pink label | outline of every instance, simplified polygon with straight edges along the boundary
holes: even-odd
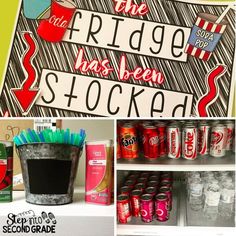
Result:
[[[99,204],[110,204],[110,200],[111,192],[108,187],[108,181],[104,178],[106,173],[107,163],[106,157],[107,155],[106,150],[106,146],[102,144],[97,144],[99,145],[86,145],[86,196],[85,200],[88,202],[91,202]]]

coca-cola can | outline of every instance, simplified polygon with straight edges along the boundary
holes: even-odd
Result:
[[[198,152],[199,156],[204,156],[209,154],[210,146],[210,125],[206,122],[201,122],[198,127]]]
[[[40,37],[47,41],[52,42],[57,42],[61,41],[63,37],[75,11],[76,10],[76,6],[73,1],[69,0],[52,0],[51,9],[51,16],[47,19],[42,20],[39,25],[37,32]]]
[[[157,189],[156,187],[150,187],[152,186],[148,187],[145,189],[145,193],[148,194],[150,194],[154,197],[156,195]]]
[[[149,181],[159,181],[159,178],[161,178],[157,175],[152,175],[149,177]]]
[[[134,189],[131,193],[130,199],[131,203],[132,215],[135,217],[139,217],[141,215],[140,210],[140,198],[142,194],[142,191],[137,189],[135,191]]]
[[[153,200],[153,196],[150,194],[143,194],[140,199],[140,203],[141,203],[140,207],[141,213],[141,218],[143,222],[148,223],[153,221],[154,204]]]
[[[188,160],[195,160],[197,157],[197,129],[196,127],[192,125],[188,125],[183,128],[182,143],[182,157]]]
[[[229,120],[224,123],[226,127],[227,132],[226,137],[226,148],[225,146],[226,151],[231,151],[233,148],[233,142],[235,130],[235,125],[234,121]]]
[[[166,194],[168,198],[168,210],[171,211],[172,209],[172,193],[171,189],[167,186],[163,186],[159,188],[159,192],[162,193]]]
[[[161,181],[166,180],[171,181],[172,183],[173,179],[173,174],[170,172],[163,172],[160,177],[160,179]]]
[[[143,192],[146,187],[147,186],[143,183],[137,183],[134,188],[134,189],[138,189],[142,191]]]
[[[159,183],[159,182],[155,180],[150,180],[152,181],[148,181],[147,184],[148,187],[157,187]]]
[[[168,202],[168,198],[166,194],[162,193],[160,193],[156,195],[155,204],[155,210],[157,218],[158,221],[162,221],[163,222],[168,220],[169,218]]]
[[[149,172],[142,172],[140,175],[140,177],[147,178],[149,178],[150,174]]]
[[[144,157],[150,159],[148,160],[153,160],[157,158],[158,156],[158,135],[157,130],[155,126],[145,126],[143,132],[143,140],[142,138],[143,144],[143,149]]]
[[[136,180],[130,179],[127,180],[123,183],[125,184],[123,185],[128,186],[132,189],[133,189],[136,183]]]
[[[131,174],[125,179],[128,180],[132,180],[137,181],[137,178],[140,176],[135,174]]]
[[[165,186],[170,188],[172,190],[173,185],[171,181],[167,180],[162,180],[160,183],[160,187],[161,187]]]
[[[148,178],[142,177],[141,177],[137,179],[137,183],[142,183],[146,184],[148,182]]]
[[[179,126],[176,124],[172,125],[167,128],[167,153],[169,158],[178,159],[180,158],[181,154],[181,132]]]
[[[225,148],[226,138],[226,126],[222,124],[216,124],[216,125],[212,127],[211,133],[210,150],[210,155],[214,157],[221,157],[225,156],[226,152]]]
[[[161,123],[157,123],[156,126],[158,134],[158,148],[159,156],[161,157],[166,156],[167,151],[166,134],[167,129],[166,124],[167,123],[162,122]]]
[[[129,197],[131,190],[132,192],[132,188],[129,186],[122,186],[120,189],[120,194],[128,195]]]
[[[129,197],[127,195],[121,194],[122,195],[118,195],[117,200],[117,213],[118,221],[123,224],[130,222],[131,218],[131,213],[129,201]]]

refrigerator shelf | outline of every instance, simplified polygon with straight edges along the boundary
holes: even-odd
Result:
[[[174,234],[176,236],[197,236],[201,235],[214,236],[231,236],[235,235],[236,230],[235,225],[235,219],[233,216],[229,221],[225,220],[218,217],[217,221],[214,223],[207,221],[203,216],[203,211],[198,215],[193,213],[189,208],[186,197],[186,187],[183,181],[183,179],[178,177],[179,181],[175,181],[173,190],[174,203],[170,219],[172,219],[170,222],[163,222],[165,223],[155,221],[150,224],[143,223],[140,219],[134,219],[128,224],[117,224],[117,236],[129,236],[133,235],[138,236],[169,236]],[[119,176],[122,172],[126,173],[128,172],[119,170]],[[178,176],[182,175],[182,173],[178,172],[177,175]],[[176,221],[172,220],[177,216]],[[175,212],[174,209],[178,209]]]
[[[131,160],[119,159],[117,161],[117,170],[131,170],[154,171],[209,171],[235,171],[235,153],[231,153],[223,157],[219,158],[211,157],[212,156],[199,157],[192,161],[181,158],[176,160],[177,159],[171,159],[167,157],[162,157],[155,160],[148,160],[142,156],[136,159]]]

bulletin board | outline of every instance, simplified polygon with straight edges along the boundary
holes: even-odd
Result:
[[[76,10],[61,42],[48,42],[38,35],[38,30],[42,19],[30,19],[25,16],[23,1],[20,7],[13,41],[5,75],[1,88],[0,111],[2,115],[17,116],[49,117],[84,116],[153,117],[178,117],[201,116],[221,117],[230,116],[232,112],[234,90],[235,28],[235,10],[232,3],[178,0],[167,0],[125,1],[105,0],[97,1],[75,0]],[[63,19],[57,19],[49,17],[55,24],[63,26]],[[29,77],[29,69],[34,70],[34,77]],[[30,64],[27,68],[25,62],[28,54]],[[126,4],[134,4],[137,8],[128,6]],[[137,10],[142,4],[146,6]]]

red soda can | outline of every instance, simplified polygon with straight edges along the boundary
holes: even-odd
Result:
[[[130,202],[131,200],[132,215],[135,217],[139,217],[141,215],[140,210],[140,198],[142,194],[142,191],[137,189],[135,191],[134,189],[131,193]]]
[[[152,222],[153,220],[154,204],[153,200],[153,196],[150,194],[143,194],[140,199],[140,204],[141,202],[140,206],[141,216],[142,221],[144,221],[146,223]]]
[[[163,222],[168,220],[169,218],[168,203],[168,199],[167,195],[163,193],[160,193],[156,195],[155,204],[155,210],[157,218],[158,221],[162,221]]]
[[[186,126],[183,128],[182,143],[182,154],[183,158],[187,159],[188,160],[195,160],[197,157],[197,128],[194,126],[190,124],[191,125]]]
[[[148,178],[142,177],[141,177],[137,179],[137,183],[142,183],[146,184],[148,182]]]
[[[149,158],[147,159],[153,160],[157,158],[158,156],[158,135],[157,130],[155,126],[145,126],[143,132],[143,137],[142,142],[143,140],[143,149],[144,157]]]
[[[198,131],[198,153],[200,156],[204,156],[209,154],[210,146],[210,125],[206,122],[202,122],[199,124]]]
[[[134,189],[138,189],[142,191],[143,192],[146,186],[144,183],[137,183],[134,188]]]
[[[233,149],[233,141],[235,130],[235,126],[234,121],[229,120],[225,122],[225,125],[227,130],[226,143],[226,148],[225,146],[226,151],[229,151]]]
[[[158,134],[158,146],[159,156],[161,157],[166,156],[167,151],[166,134],[167,129],[166,124],[167,123],[162,122],[157,124],[156,125],[156,126]]]
[[[122,186],[120,189],[120,194],[127,195],[129,196],[131,191],[132,191],[132,188],[129,186]]]
[[[118,220],[119,222],[124,224],[130,222],[131,218],[131,212],[129,202],[129,197],[127,195],[121,194],[122,195],[118,195],[117,200],[117,214]]]
[[[152,187],[150,186],[146,188],[145,191],[146,194],[151,194],[153,198],[156,194],[157,190],[157,188],[156,187]]]
[[[130,175],[125,179],[128,180],[133,180],[137,182],[137,179],[139,175],[132,174]]]
[[[161,181],[166,180],[173,181],[173,174],[170,172],[162,172],[160,177]]]
[[[168,210],[171,211],[172,209],[172,192],[170,188],[166,186],[163,186],[159,188],[159,192],[162,193],[166,194],[168,199]]]
[[[140,176],[141,177],[145,178],[149,178],[150,174],[151,173],[146,172],[142,172]]]
[[[159,183],[158,181],[154,180],[150,181],[148,181],[147,184],[148,187],[157,187]]]
[[[152,175],[149,177],[149,181],[155,181],[159,182],[159,178],[161,178],[157,175]]]
[[[132,160],[133,159],[138,158],[138,146],[137,135],[136,130],[132,124],[124,124],[124,125],[120,127],[120,136],[119,134],[121,149],[121,155],[123,158]]]
[[[69,24],[76,9],[76,7],[72,0],[59,0],[61,1],[56,0],[52,0],[51,9],[51,15],[49,19],[45,19],[40,22],[37,32],[40,37],[47,41],[52,42],[57,42],[61,41]]]
[[[216,124],[216,125],[212,127],[211,133],[210,150],[210,155],[214,157],[221,157],[225,156],[226,150],[225,151],[226,135],[226,126],[222,124]]]
[[[164,180],[160,182],[160,187],[161,187],[165,186],[170,188],[172,191],[172,186],[173,186],[171,181],[167,180]]]
[[[169,158],[178,159],[180,158],[181,154],[181,134],[179,126],[177,124],[173,124],[167,128],[167,153]]]
[[[133,189],[136,183],[136,181],[134,180],[129,180],[131,179],[127,180],[126,180],[124,184],[125,186],[129,186],[132,190]]]

